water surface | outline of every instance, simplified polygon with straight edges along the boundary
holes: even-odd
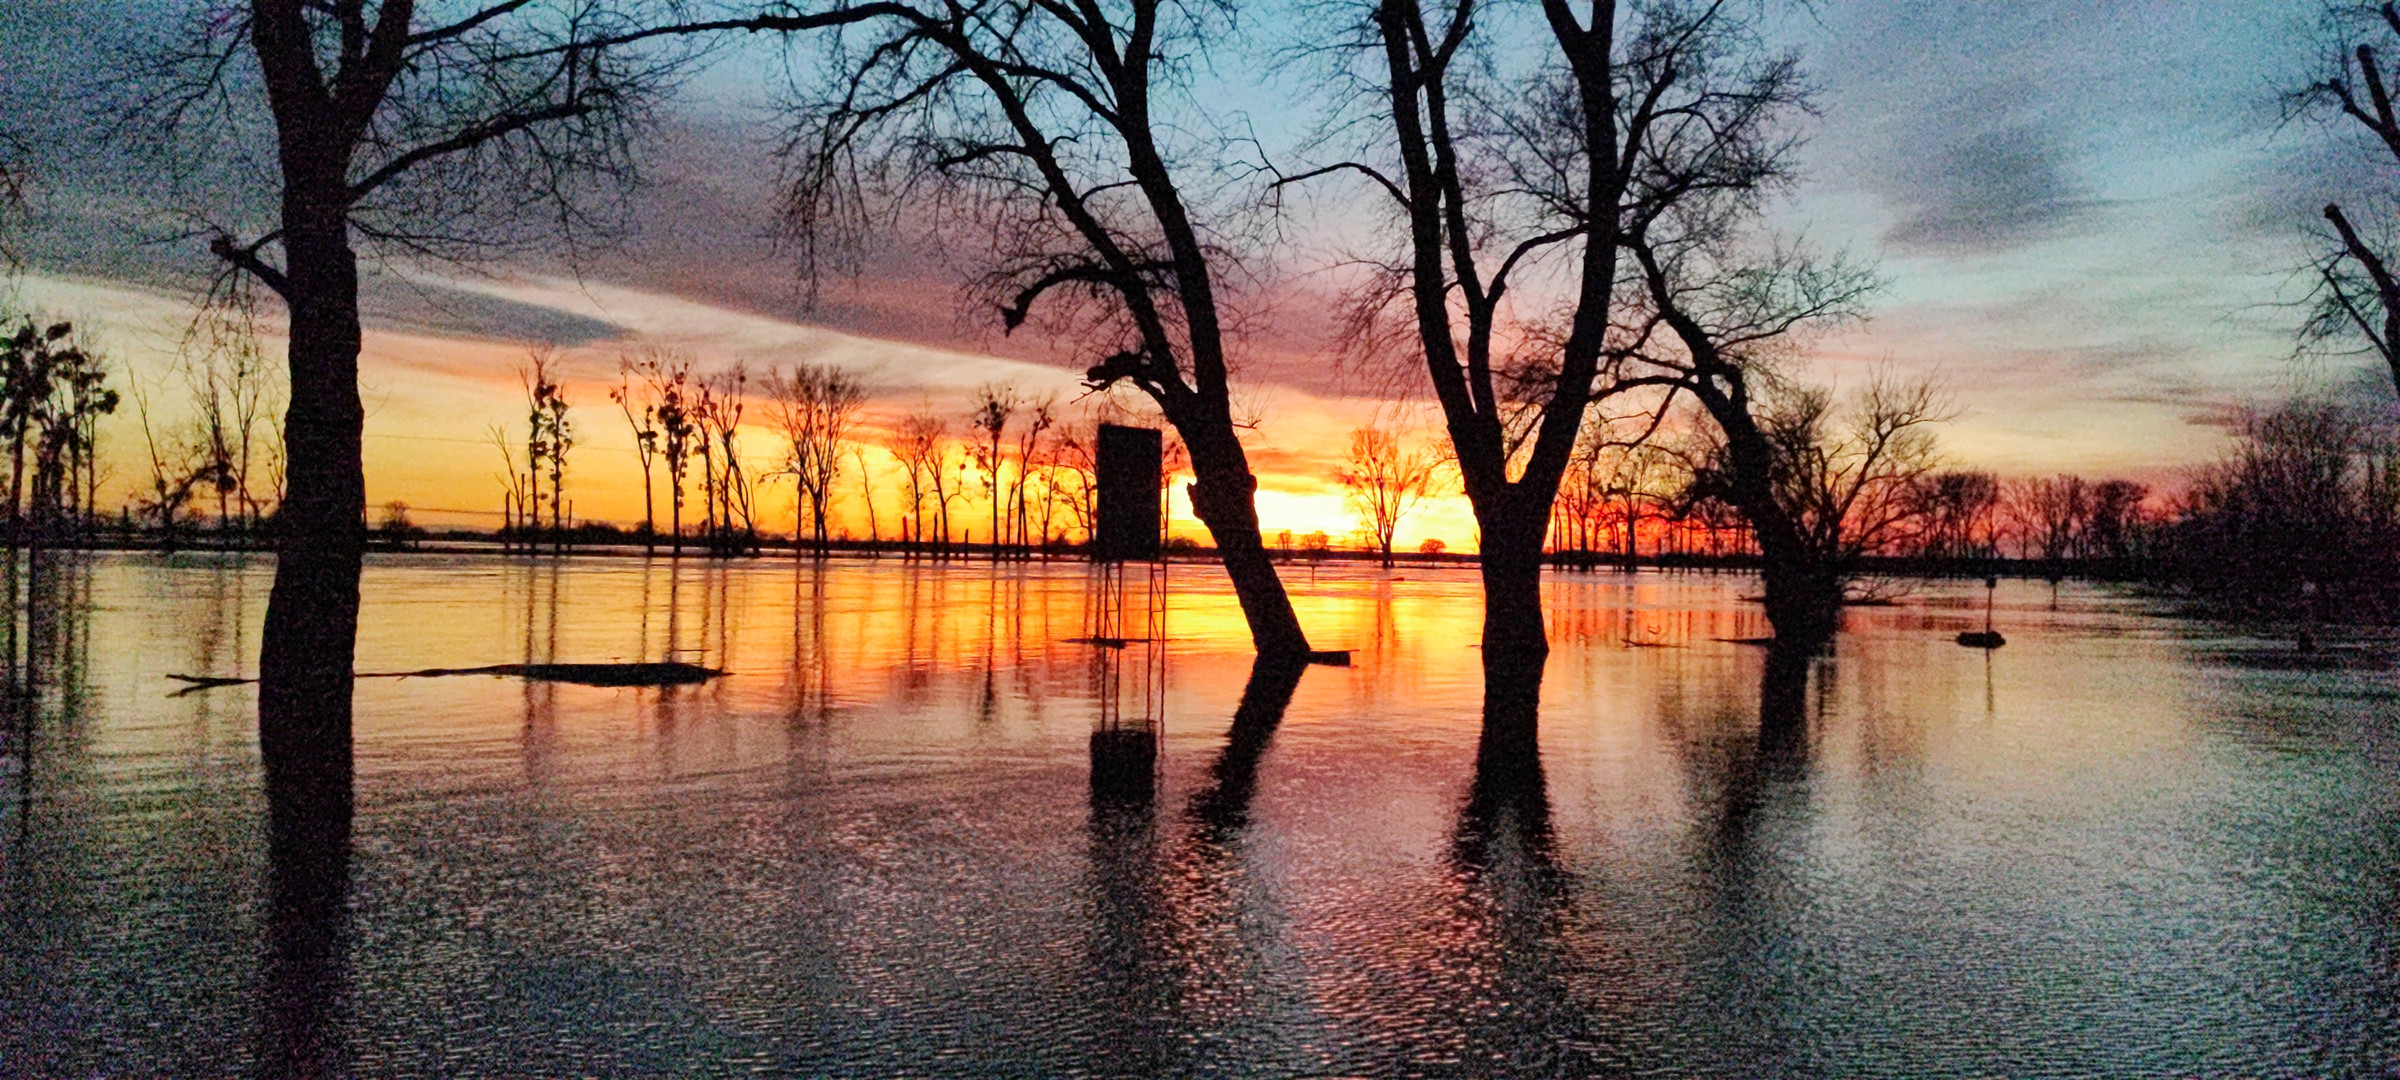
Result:
[[[1556,577],[1536,742],[1486,736],[1473,575],[1456,570],[1286,569],[1317,645],[1355,650],[1352,668],[1310,668],[1293,688],[1253,685],[1237,609],[1213,569],[1176,565],[1165,584],[1163,645],[1101,650],[1071,638],[1152,636],[1138,571],[1125,623],[1102,620],[1107,592],[1086,567],[380,557],[366,571],[360,671],[680,658],[733,672],[704,687],[611,690],[486,677],[360,681],[346,900],[324,931],[304,1011],[289,1011],[293,927],[273,917],[252,687],[178,695],[169,674],[250,675],[272,566],[225,557],[117,555],[51,567],[32,644],[43,689],[0,804],[0,1074],[201,1075],[275,1071],[279,1045],[306,1038],[354,1075],[1299,1076],[2393,1076],[2400,1050],[2400,691],[2376,648],[2338,667],[2283,663],[2279,648],[2094,589],[2002,586],[2003,650],[1985,655],[1949,640],[1981,619],[1980,588],[1929,587],[1896,607],[1860,610],[1799,686],[1767,679],[1744,577],[1607,573]]]

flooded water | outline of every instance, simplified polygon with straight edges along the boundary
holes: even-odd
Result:
[[[1173,567],[1156,636],[1141,573],[1124,583],[1125,621],[1103,620],[1108,593],[1081,564],[1009,567],[381,557],[367,569],[359,670],[680,659],[731,671],[703,687],[591,688],[484,676],[361,680],[346,898],[315,939],[274,918],[252,686],[178,694],[170,675],[250,675],[271,568],[262,561],[121,555],[55,567],[43,587],[61,606],[35,637],[44,689],[0,804],[0,1073],[22,1077],[271,1073],[293,1039],[326,1047],[319,1064],[358,1076],[2393,1076],[2400,1068],[2400,688],[2374,648],[2326,666],[2102,592],[2012,582],[1998,594],[2007,647],[1987,655],[1950,640],[1981,621],[1981,588],[1930,588],[1892,608],[1862,609],[1801,685],[1767,677],[1746,578],[1612,573],[1556,578],[1536,743],[1484,722],[1475,579],[1461,570],[1287,569],[1317,646],[1354,650],[1354,665],[1253,683],[1236,607],[1210,567]],[[287,1009],[293,949],[313,949],[305,1009]],[[1165,637],[1107,650],[1074,639]]]

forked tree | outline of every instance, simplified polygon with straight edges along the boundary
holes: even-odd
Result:
[[[812,363],[796,363],[786,369],[770,371],[765,382],[773,420],[786,442],[786,455],[782,469],[793,477],[799,494],[795,507],[795,553],[805,525],[820,558],[829,551],[829,512],[842,466],[843,455],[868,394],[857,377],[838,367]]]
[[[1376,546],[1385,569],[1393,566],[1393,546],[1399,522],[1429,494],[1441,459],[1429,450],[1404,448],[1396,434],[1382,427],[1370,426],[1353,430],[1345,460],[1335,479],[1344,489],[1345,501],[1359,522],[1363,533]]]
[[[949,535],[944,470],[949,453],[948,425],[942,417],[928,412],[918,412],[902,420],[892,451],[902,467],[909,501],[903,520],[911,545],[920,553],[947,546]],[[929,544],[926,533],[929,516],[935,529],[935,539]],[[929,498],[934,508],[928,515],[927,505]]]
[[[2302,336],[2317,341],[2358,335],[2386,365],[2400,391],[2400,267],[2394,267],[2393,221],[2388,198],[2364,193],[2347,207],[2338,199],[2323,206],[2322,215],[2332,230],[2316,263],[2316,301]],[[2386,168],[2400,164],[2400,112],[2393,97],[2400,92],[2400,7],[2388,2],[2372,6],[2348,2],[2324,5],[2330,47],[2322,75],[2286,97],[2288,112],[2354,125],[2372,137]]]
[[[1899,381],[1881,374],[1845,404],[1820,387],[1789,388],[1723,416],[1715,450],[1695,472],[1690,499],[1731,505],[1749,522],[1760,551],[1765,610],[1779,645],[1806,653],[1823,645],[1837,629],[1840,610],[1867,555],[1892,554],[1920,531],[1924,518],[1922,485],[1940,465],[1931,427],[1948,416],[1942,400],[1930,383]]]
[[[638,463],[641,467],[644,492],[643,536],[646,550],[655,547],[655,509],[654,482],[655,464],[660,448],[660,434],[657,424],[658,404],[647,381],[637,386],[634,376],[640,369],[633,357],[620,357],[620,383],[609,391],[612,402],[618,404],[632,434]]]
[[[1772,121],[1799,96],[1793,61],[1755,46],[1755,3],[1670,0],[1621,6],[1613,0],[1541,0],[1533,25],[1473,1],[1376,0],[1346,40],[1355,69],[1342,75],[1374,90],[1342,104],[1329,129],[1374,131],[1358,156],[1290,176],[1286,184],[1344,173],[1367,179],[1370,196],[1395,213],[1406,248],[1377,257],[1384,271],[1360,290],[1355,315],[1360,340],[1404,340],[1423,360],[1443,412],[1461,481],[1481,531],[1485,654],[1546,655],[1539,577],[1551,514],[1590,406],[1601,397],[1672,387],[1672,376],[1628,376],[1616,371],[1622,246],[1649,221],[1698,193],[1761,181],[1758,159],[1778,146]],[[1404,311],[1407,331],[1388,335],[1385,318]]]
[[[481,0],[471,3],[406,0],[203,0],[189,21],[191,31],[138,80],[148,90],[134,110],[167,159],[193,178],[179,198],[214,199],[212,251],[227,267],[276,293],[288,314],[287,492],[278,512],[278,558],[260,656],[260,722],[271,771],[283,745],[347,759],[353,660],[366,521],[358,366],[361,343],[358,240],[396,254],[470,255],[519,210],[550,206],[559,222],[587,223],[578,197],[591,182],[623,176],[629,123],[675,70],[667,60],[600,43],[623,37],[650,5],[636,0]],[[226,163],[260,126],[274,132],[267,191],[227,190],[251,175]],[[272,204],[270,221],[239,223],[242,205]]]
[[[994,561],[1000,560],[1004,538],[1003,519],[1006,503],[1003,475],[1005,438],[1016,412],[1025,402],[1015,389],[994,384],[978,388],[968,420],[969,427],[980,436],[972,451],[977,467],[984,473],[985,489],[989,501],[990,553]]]

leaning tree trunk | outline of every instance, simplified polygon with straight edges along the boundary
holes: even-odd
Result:
[[[290,396],[284,425],[288,456],[287,493],[279,513],[278,558],[262,642],[259,671],[261,744],[272,770],[281,750],[294,750],[301,758],[320,759],[335,747],[346,761],[350,740],[353,663],[359,608],[359,579],[364,549],[363,409],[358,389],[358,361],[361,343],[356,264],[339,208],[310,206],[305,194],[287,194],[284,214],[290,324],[288,355]]]
[[[1220,434],[1203,424],[1179,425],[1191,457],[1195,480],[1190,491],[1193,511],[1208,528],[1241,605],[1258,655],[1272,659],[1306,656],[1309,645],[1263,541],[1255,507],[1256,480],[1228,423]]]

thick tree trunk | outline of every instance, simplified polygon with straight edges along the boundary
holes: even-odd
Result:
[[[1498,657],[1542,657],[1548,654],[1541,595],[1542,539],[1548,528],[1547,506],[1475,506],[1482,534],[1480,561],[1485,597],[1485,617],[1481,641],[1488,666]]]
[[[1228,425],[1222,436],[1182,428],[1196,478],[1190,493],[1194,512],[1209,529],[1244,613],[1258,655],[1267,658],[1304,657],[1309,651],[1308,642],[1263,542],[1255,507],[1256,481]]]
[[[1830,641],[1837,629],[1845,590],[1844,575],[1798,553],[1770,549],[1762,556],[1765,611],[1778,642],[1804,652],[1812,652]]]
[[[289,362],[290,400],[284,424],[288,458],[287,493],[279,513],[277,567],[259,656],[261,745],[280,739],[329,740],[346,747],[350,738],[353,664],[359,605],[359,577],[364,548],[363,412],[357,378],[360,343],[356,264],[338,213],[310,215],[289,196],[286,209],[290,319]]]
[[[301,1077],[346,1075],[342,1030],[347,1003],[346,916],[353,806],[353,761],[349,738],[301,726],[262,725],[262,753],[268,809],[268,903],[265,921],[267,944],[262,983],[265,998],[259,1054],[262,1075]]]

